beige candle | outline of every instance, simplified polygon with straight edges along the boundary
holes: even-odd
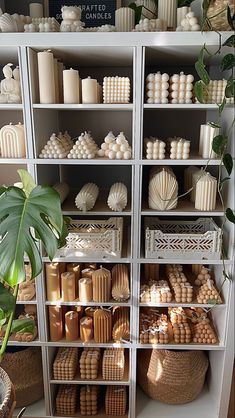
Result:
[[[97,90],[98,92],[97,85],[97,80],[95,79],[91,79],[91,77],[89,77],[87,78],[82,80],[82,103],[85,104],[94,104],[98,103]]]
[[[65,314],[65,329],[66,341],[74,341],[78,339],[79,335],[78,317],[78,313],[74,311],[70,311]]]
[[[167,28],[175,30],[176,29],[177,17],[177,7],[178,3],[177,0],[158,0],[158,18],[163,20],[168,23],[167,24]]]
[[[133,30],[135,26],[135,14],[134,12],[131,8],[127,7],[121,7],[115,11],[115,22],[116,30],[119,32],[129,32]]]
[[[62,307],[58,306],[49,306],[49,320],[50,336],[50,340],[53,341],[58,341],[62,339],[63,337],[63,312]]]
[[[202,168],[194,171],[192,175],[192,190],[190,194],[190,200],[191,202],[195,202],[196,189],[196,185],[198,181],[205,173]]]
[[[25,136],[24,129],[24,125],[21,124],[15,125],[11,124],[3,126],[0,130],[0,153],[1,157],[10,158],[25,158],[26,156]]]
[[[59,266],[60,275],[66,271],[66,263],[62,262],[61,263],[60,261]]]
[[[80,84],[79,75],[78,71],[71,68],[68,70],[64,70],[63,73],[63,87],[64,103],[75,104],[80,103]]]
[[[31,18],[43,18],[43,4],[39,3],[30,3],[29,6],[29,14]]]
[[[47,263],[46,266],[46,288],[47,300],[50,301],[55,301],[59,300],[61,296],[60,289],[60,276],[59,263]]]
[[[218,135],[220,131],[219,128],[211,126],[208,124],[204,125],[201,125],[200,131],[199,150],[199,155],[203,157],[204,158],[216,158],[216,155],[212,149],[212,145],[214,137]]]
[[[92,278],[92,273],[93,275],[94,269],[92,268],[87,268],[82,270],[81,274],[83,278]]]
[[[56,99],[55,88],[54,61],[53,53],[49,51],[46,51],[37,53],[38,63],[39,90],[40,103],[45,104],[50,104],[55,103]]]
[[[85,316],[87,317],[83,317],[80,321],[80,337],[83,343],[84,342],[88,342],[92,340],[93,338],[93,320],[91,317]]]
[[[93,272],[92,276],[93,292],[93,301],[96,302],[107,302],[110,300],[111,290],[111,274],[109,270],[102,268],[99,269]]]
[[[78,286],[78,282],[80,278],[81,265],[76,263],[69,263],[71,264],[67,264],[67,271],[69,272],[73,272],[75,275],[75,286],[76,298],[79,298]]]
[[[110,341],[111,340],[112,330],[112,316],[110,311],[101,309],[97,309],[94,314],[94,339],[96,343],[105,343]]]
[[[214,210],[216,205],[217,180],[216,178],[210,175],[210,173],[206,173],[203,177],[199,179],[196,185],[195,204],[195,208],[199,210],[206,211]]]
[[[81,278],[79,281],[79,298],[81,302],[87,302],[92,301],[93,294],[92,293],[92,279],[90,278]]]
[[[62,300],[66,302],[73,301],[76,299],[76,290],[75,281],[76,283],[75,277],[75,273],[71,272],[63,272],[61,276],[61,288]]]

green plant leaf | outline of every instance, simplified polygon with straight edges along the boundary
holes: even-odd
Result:
[[[228,54],[224,56],[221,62],[220,69],[221,67],[221,71],[226,71],[232,69],[235,65],[235,55],[233,54]]]
[[[135,24],[138,24],[141,18],[143,6],[142,5],[138,6],[134,3],[130,3],[128,7],[134,10],[135,14]]]
[[[11,329],[11,333],[29,333],[33,334],[35,327],[35,322],[33,319],[29,318],[24,318],[26,319],[21,319],[13,320]]]
[[[197,99],[200,103],[204,103],[204,93],[203,82],[201,80],[197,81],[194,85],[194,92]]]
[[[25,280],[24,257],[26,253],[29,258],[32,270],[32,277],[36,277],[40,272],[42,268],[42,263],[35,236],[35,231],[43,243],[50,259],[54,257],[55,253],[58,248],[59,240],[62,233],[63,223],[60,200],[58,194],[53,188],[45,186],[36,186],[27,197],[24,191],[16,187],[8,187],[0,197],[0,235],[3,239],[0,243],[0,275],[11,287]]]
[[[232,30],[234,30],[235,28],[234,23],[235,19],[235,15],[232,16],[232,14],[231,10],[229,6],[227,6],[227,20]]]
[[[22,185],[23,185],[23,189],[27,197],[29,196],[31,192],[36,186],[36,185],[33,178],[26,170],[21,169],[17,170],[17,171],[21,179]]]
[[[206,69],[204,64],[202,62],[198,61],[195,64],[195,68],[197,72],[198,75],[205,85],[209,85],[210,81],[210,78],[208,73]]]
[[[235,35],[231,35],[223,44],[223,46],[226,46],[235,48]]]
[[[229,181],[230,179],[230,177],[226,177],[222,179],[221,178],[220,185],[220,190],[221,190],[225,182]]]
[[[0,284],[0,308],[5,314],[7,317],[13,311],[15,302],[15,299],[11,292],[1,283]]]
[[[228,175],[230,175],[233,169],[233,160],[231,155],[227,153],[223,156],[223,163],[227,171]]]
[[[235,224],[235,214],[231,208],[227,208],[225,214],[226,218],[232,223]]]
[[[221,115],[222,114],[226,104],[226,98],[224,97],[222,102],[219,106],[219,115]]]
[[[232,78],[234,77],[230,77],[227,82],[227,84],[225,90],[225,94],[226,98],[230,98],[235,97],[235,80]]]
[[[204,61],[205,47],[205,43],[202,49],[201,47],[201,49],[198,57],[198,61],[203,65],[204,65]]]
[[[227,141],[225,137],[223,135],[219,135],[213,138],[212,146],[212,150],[218,155],[221,155],[223,151],[225,145]]]

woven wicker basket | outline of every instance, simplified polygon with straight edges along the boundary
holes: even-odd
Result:
[[[207,13],[207,17],[209,18],[214,30],[221,31],[230,31],[231,29],[228,22],[227,17],[227,5],[230,6],[231,11],[233,16],[234,10],[235,12],[234,0],[211,0],[211,3],[208,9]],[[205,24],[203,29],[206,31],[210,30],[210,29],[207,24]]]
[[[36,347],[30,347],[30,348],[12,353],[5,353],[1,366],[5,370],[12,382],[14,386],[16,395],[16,407],[23,407],[31,404],[37,401],[43,397],[43,380],[42,369],[41,352],[40,348]]]
[[[193,401],[199,394],[203,387],[206,373],[208,366],[208,361],[206,356],[203,351],[182,351],[158,350],[141,350],[138,359],[138,382],[146,394],[153,399],[170,404],[183,404]]]
[[[0,399],[0,418],[12,418],[14,407],[15,409],[15,394],[13,386],[9,377],[5,371],[1,368],[0,369],[0,392],[1,390]]]

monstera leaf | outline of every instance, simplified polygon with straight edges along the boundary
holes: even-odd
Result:
[[[63,219],[61,211],[59,194],[53,188],[45,186],[35,186],[32,178],[28,172],[24,170],[18,170],[22,183],[22,188],[14,186],[0,189],[0,276],[12,287],[25,280],[24,257],[27,253],[31,265],[33,277],[37,276],[40,272],[42,268],[42,263],[40,254],[38,248],[38,238],[42,241],[50,259],[54,257],[56,251],[59,246],[63,229]]]

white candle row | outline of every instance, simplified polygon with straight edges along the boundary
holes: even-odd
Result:
[[[149,74],[146,79],[146,89],[147,103],[151,104],[154,103],[158,103],[167,104],[170,100],[170,103],[188,103],[188,104],[193,102],[193,84],[194,78],[192,74],[185,75],[183,71],[179,74],[175,74],[170,77],[167,73],[162,74],[158,72],[154,74]]]

